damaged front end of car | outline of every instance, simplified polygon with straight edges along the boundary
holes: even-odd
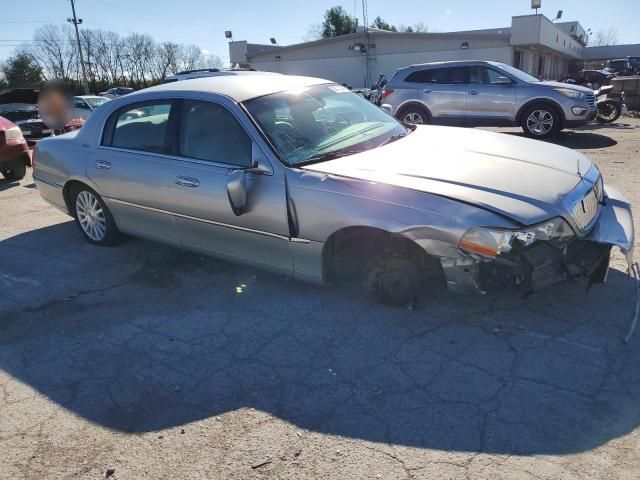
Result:
[[[483,293],[510,285],[519,285],[528,293],[562,281],[583,278],[588,281],[588,286],[605,281],[608,272],[611,248],[616,245],[626,256],[630,272],[633,258],[634,232],[630,205],[618,191],[613,188],[604,186],[599,172],[595,168],[590,173],[593,178],[584,177],[576,189],[563,200],[563,207],[568,219],[558,216],[538,224],[516,229],[501,229],[486,227],[473,227],[467,230],[460,240],[458,246],[462,256],[456,259],[444,258],[440,260],[449,287],[455,290],[474,289]]]

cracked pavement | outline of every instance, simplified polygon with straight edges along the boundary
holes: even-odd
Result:
[[[626,345],[623,341],[633,313],[636,285],[626,277],[624,258],[616,253],[607,284],[585,291],[585,284],[565,283],[524,298],[516,291],[486,296],[442,296],[423,299],[415,310],[387,308],[374,303],[355,288],[319,288],[135,238],[116,248],[97,248],[85,243],[69,218],[42,202],[29,176],[19,183],[0,183],[0,479],[103,478],[107,469],[115,469],[114,479],[171,478],[293,478],[608,479],[634,479],[640,477],[640,331]],[[640,211],[639,157],[640,121],[624,117],[617,125],[564,132],[557,142],[581,150],[599,165],[609,183],[616,185]]]

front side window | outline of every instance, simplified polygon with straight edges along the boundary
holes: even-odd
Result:
[[[252,148],[252,142],[248,134],[239,122],[226,108],[211,102],[186,100],[183,105],[182,110],[180,145],[179,152],[181,156],[201,160],[241,166],[251,166],[252,160],[251,152]]]
[[[117,118],[115,122],[111,144],[114,147],[158,153],[169,153],[169,144],[167,140],[167,127],[172,106],[170,102],[151,102],[121,109],[117,113]]]
[[[469,84],[497,84],[499,79],[502,75],[495,70],[489,68],[483,67],[468,67],[469,75]]]
[[[282,159],[290,166],[322,161],[371,149],[404,136],[409,132],[402,124],[369,102],[340,85],[324,84],[268,95],[247,101],[244,105],[270,141]]]

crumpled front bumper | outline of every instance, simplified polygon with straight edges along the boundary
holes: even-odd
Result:
[[[606,186],[607,196],[595,224],[587,235],[576,239],[561,247],[554,246],[547,242],[538,242],[516,254],[488,260],[470,256],[456,259],[440,258],[448,287],[455,291],[475,290],[483,293],[509,284],[522,285],[526,291],[534,291],[565,280],[583,278],[588,279],[589,284],[605,282],[607,274],[611,247],[617,246],[625,255],[630,269],[633,262],[633,254],[635,235],[631,207],[629,203],[617,189]]]

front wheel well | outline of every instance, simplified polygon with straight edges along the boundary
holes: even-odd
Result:
[[[565,118],[563,110],[559,105],[552,101],[547,99],[535,99],[528,102],[520,108],[516,116],[516,124],[521,125],[524,113],[530,108],[538,105],[553,109],[553,111],[557,114],[560,121],[560,129],[564,127]]]
[[[405,236],[375,227],[360,226],[344,228],[332,234],[327,241],[323,250],[322,260],[324,281],[332,283],[338,283],[342,281],[359,280],[368,263],[384,256],[401,256],[415,264],[426,274],[436,272],[444,278],[439,261],[425,252],[418,244]]]

